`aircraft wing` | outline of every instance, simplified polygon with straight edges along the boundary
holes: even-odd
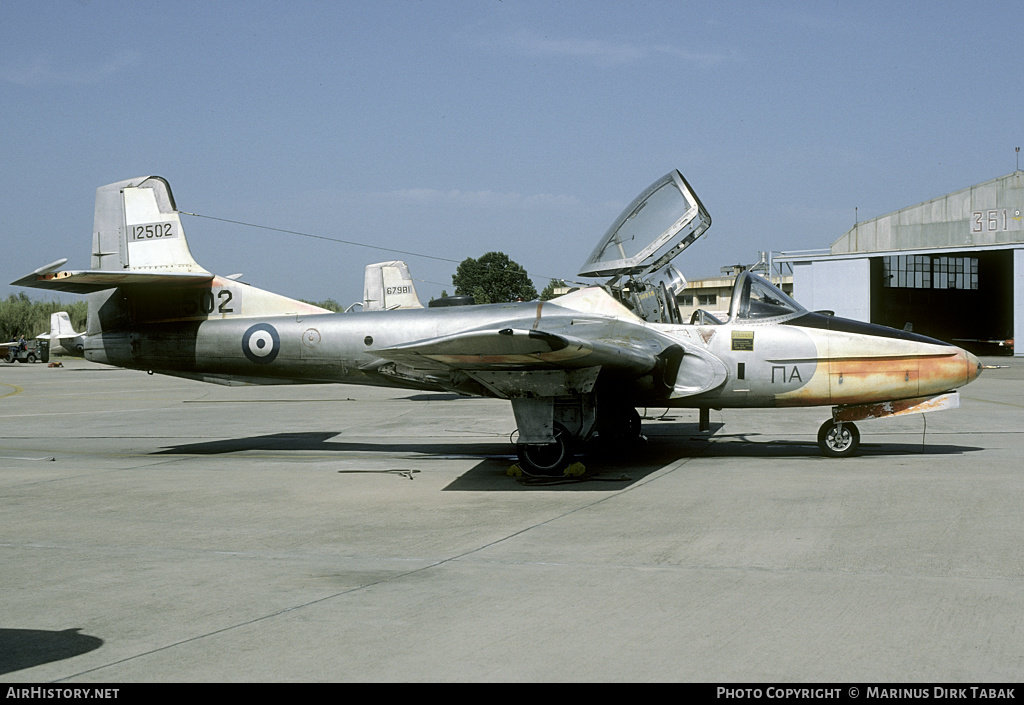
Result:
[[[208,272],[148,272],[108,270],[58,270],[67,260],[63,259],[42,267],[11,283],[11,285],[62,291],[81,294],[128,285],[181,285],[196,284],[211,281],[215,276]]]
[[[658,363],[656,356],[649,351],[633,345],[615,343],[604,340],[589,340],[539,331],[505,328],[498,330],[488,330],[468,332],[426,340],[375,351],[380,356],[419,371],[430,373],[453,369],[466,371],[572,369],[595,367],[612,368],[641,375],[653,369]]]

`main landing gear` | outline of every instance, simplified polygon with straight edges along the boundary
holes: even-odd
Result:
[[[820,450],[826,457],[841,458],[853,456],[860,444],[860,432],[852,422],[835,421],[831,419],[824,422],[818,431],[817,440]]]
[[[553,406],[553,416],[557,419],[551,425],[553,441],[545,442],[528,442],[541,437],[539,433],[529,434],[531,417],[523,413],[525,404],[513,404],[518,413],[520,439],[516,446],[519,467],[526,475],[551,477],[562,475],[585,444],[593,444],[602,456],[611,455],[631,449],[644,439],[641,433],[641,417],[634,407],[624,403],[616,404],[605,403],[600,410],[589,400],[575,400],[571,403],[558,403]]]
[[[554,427],[554,442],[547,444],[517,444],[516,448],[520,467],[526,474],[542,476],[556,476],[562,474],[572,461],[575,451],[575,445],[573,437],[565,427],[556,423]]]

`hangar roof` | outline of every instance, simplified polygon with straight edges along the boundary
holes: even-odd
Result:
[[[1024,243],[1024,170],[1016,172],[869,220],[859,223],[845,233],[831,245],[831,255],[943,248],[953,249]]]

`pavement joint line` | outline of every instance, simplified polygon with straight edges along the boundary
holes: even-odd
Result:
[[[79,416],[83,415],[92,416],[100,414],[125,414],[125,409],[106,410],[84,409],[80,411],[53,412],[25,414],[21,413],[17,414],[19,418],[62,416]],[[164,407],[151,407],[131,409],[131,413],[136,413],[167,410],[172,407],[162,406]]]
[[[66,676],[54,682],[59,682],[79,677],[177,647],[278,617],[369,588],[406,578],[446,564],[455,562],[515,538],[535,529],[601,504],[671,473],[699,457],[699,455],[680,459],[642,480],[620,490],[598,498],[583,505],[518,530],[508,535],[477,547],[412,570],[309,601],[205,633],[158,647],[99,666]]]

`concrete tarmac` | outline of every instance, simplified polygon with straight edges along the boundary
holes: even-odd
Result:
[[[222,387],[68,360],[63,368],[0,364],[0,682],[575,681],[847,682],[1007,682],[1024,674],[1024,482],[1024,359],[990,358],[1009,369],[989,370],[963,390],[960,410],[860,423],[862,451],[850,460],[825,460],[814,439],[829,409],[712,411],[712,433],[699,434],[696,411],[647,409],[644,427],[650,443],[630,458],[589,458],[584,481],[533,484],[510,476],[514,420],[507,402],[348,386]]]

